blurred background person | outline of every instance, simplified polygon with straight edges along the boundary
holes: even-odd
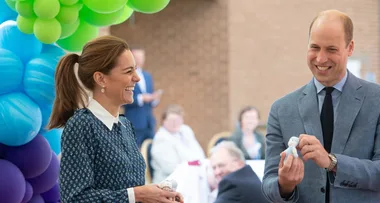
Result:
[[[218,183],[218,192],[215,202],[216,203],[268,203],[261,191],[261,181],[249,165],[246,165],[243,153],[232,141],[222,141],[211,150],[210,162],[213,169],[215,178]]]
[[[157,106],[160,100],[163,91],[161,90],[154,91],[154,86],[153,79],[150,73],[144,70],[143,69],[145,62],[145,49],[138,47],[130,49],[135,59],[137,68],[136,71],[137,74],[140,78],[140,80],[135,87],[133,91],[133,96],[134,100],[133,103],[125,105],[124,112],[125,116],[131,121],[134,127],[136,133],[137,143],[138,147],[140,148],[144,140],[149,138],[153,138],[155,130],[156,122],[153,112],[153,108]]]
[[[229,140],[235,143],[240,150],[242,151],[246,160],[265,159],[265,139],[264,135],[260,133],[257,129],[260,120],[260,116],[258,111],[255,107],[251,106],[247,106],[240,111],[238,118],[238,124],[235,130],[232,134]]]
[[[184,112],[181,106],[173,104],[167,107],[162,116],[162,126],[158,130],[153,139],[151,152],[152,156],[151,164],[153,169],[153,183],[158,183],[166,178],[175,170],[177,166],[183,162],[205,159],[205,155],[194,134],[193,130],[188,126],[184,124]]]

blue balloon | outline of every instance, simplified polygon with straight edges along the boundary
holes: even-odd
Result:
[[[52,105],[54,101],[55,95],[55,83],[54,78],[57,62],[54,58],[42,54],[38,57],[33,59],[28,62],[25,68],[24,81],[24,89],[25,93],[37,103],[41,106],[48,105]]]
[[[14,92],[16,93],[12,93],[0,96],[0,143],[10,146],[19,146],[27,143],[33,139],[37,134],[40,129],[42,121],[42,117],[41,112],[39,106],[35,103],[28,97],[22,93]]]
[[[45,54],[55,57],[59,58],[58,59],[58,60],[63,56],[66,54],[64,50],[59,47],[52,44],[43,44],[42,50],[41,54]]]
[[[6,49],[11,51],[17,55],[21,60],[25,64],[31,59],[37,56],[41,53],[42,48],[42,44],[34,35],[30,34],[24,34],[19,30],[15,21],[5,21],[0,26],[0,48]]]
[[[42,123],[41,128],[39,132],[41,134],[48,131],[47,128],[48,122],[49,124],[50,116],[52,111],[52,107],[54,106],[50,105],[46,105],[44,106],[40,106],[40,108],[42,115]]]
[[[22,85],[22,80],[24,72],[24,66],[19,57],[10,51],[5,49],[0,49],[0,95],[18,90]]]
[[[2,23],[8,20],[14,20],[16,19],[18,14],[9,7],[5,1],[6,0],[1,0],[0,3],[0,23]]]
[[[61,141],[62,129],[53,129],[49,131],[47,131],[42,133],[42,136],[46,138],[46,139],[50,145],[51,148],[57,156],[61,151],[61,144],[60,146]]]

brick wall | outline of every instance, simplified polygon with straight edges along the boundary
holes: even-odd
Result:
[[[136,13],[133,19],[111,28],[111,33],[127,40],[128,43],[142,45],[146,49],[147,59],[145,69],[152,73],[156,89],[163,88],[164,92],[160,105],[155,110],[156,117],[159,123],[163,109],[170,103],[176,103],[182,105],[185,110],[185,122],[192,127],[203,148],[213,134],[222,130],[228,126],[229,101],[228,60],[227,1],[172,0],[169,5],[161,12],[149,15]]]
[[[278,98],[308,82],[312,77],[306,63],[306,53],[309,24],[313,17],[320,11],[333,8],[338,9],[349,14],[353,19],[355,28],[354,37],[356,44],[353,58],[363,60],[363,75],[368,71],[375,72],[379,77],[380,53],[379,0],[368,0],[364,1],[344,0],[335,1],[325,0],[233,0],[172,0],[168,6],[161,12],[149,15],[136,13],[132,19],[120,25],[111,27],[111,33],[125,39],[131,44],[138,44],[144,46],[147,52],[147,60],[146,69],[153,74],[156,89],[161,88],[165,90],[160,106],[154,110],[159,122],[162,110],[167,104],[177,103],[183,106],[186,111],[185,121],[193,128],[200,143],[204,148],[213,134],[225,130],[230,130],[235,123],[238,111],[245,105],[256,105],[260,110],[265,123],[271,104]]]

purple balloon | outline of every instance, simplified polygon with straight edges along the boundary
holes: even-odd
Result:
[[[32,185],[35,194],[40,194],[46,192],[50,189],[56,184],[58,180],[59,170],[59,162],[57,156],[53,153],[55,152],[50,152],[51,156],[51,161],[47,169],[40,175],[34,178],[26,180]]]
[[[42,195],[37,195],[39,194],[35,195],[34,195],[28,203],[45,203],[42,197],[40,196]]]
[[[6,160],[0,159],[0,192],[1,202],[14,203],[20,203],[22,200],[24,196],[25,192],[25,180],[23,175],[21,171],[15,165],[10,162]]]
[[[46,202],[58,202],[60,200],[59,185],[57,182],[51,189],[46,192],[41,194],[41,195],[45,201]]]
[[[15,147],[8,147],[6,153],[5,158],[15,164],[23,173],[25,178],[27,179],[36,177],[42,174],[48,167],[51,160],[51,151],[50,146],[47,140],[41,135],[37,135],[33,140],[26,144],[21,146]]]
[[[33,189],[30,183],[26,181],[26,188],[24,197],[22,201],[20,202],[22,203],[26,203],[31,200],[31,199],[33,195]]]

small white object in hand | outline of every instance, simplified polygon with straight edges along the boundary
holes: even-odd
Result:
[[[296,148],[299,143],[299,138],[294,136],[290,138],[288,142],[288,147],[285,151],[286,155],[284,162],[285,163],[289,155],[291,154],[296,158],[298,157],[298,153]]]
[[[177,187],[177,182],[174,180],[166,180],[162,181],[159,185],[160,188],[164,190],[171,191],[175,191]]]

